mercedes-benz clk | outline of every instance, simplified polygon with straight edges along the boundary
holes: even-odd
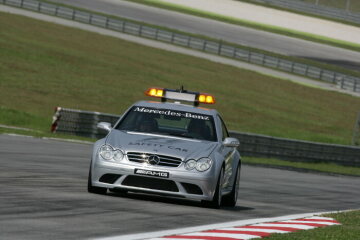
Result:
[[[218,208],[222,206],[236,206],[240,178],[241,160],[238,150],[239,140],[230,137],[225,124],[217,110],[199,107],[199,103],[210,104],[216,103],[213,95],[187,91],[182,88],[177,90],[158,88],[149,88],[145,93],[149,96],[158,97],[162,101],[140,101],[132,105],[120,118],[113,127],[110,123],[100,122],[97,127],[108,132],[107,136],[94,144],[88,180],[88,192],[99,194],[106,194],[108,190],[115,192],[139,192],[197,200],[201,201],[204,206]]]

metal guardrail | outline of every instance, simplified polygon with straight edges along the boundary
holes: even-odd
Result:
[[[360,113],[359,111],[356,122],[355,123],[353,132],[352,145],[356,146],[360,146]]]
[[[295,161],[306,162],[327,162],[351,166],[360,166],[360,148],[358,147],[341,145],[319,143],[307,141],[295,140],[261,135],[235,132],[231,132],[231,136],[238,138],[241,144],[240,149],[242,155],[247,156],[273,158]]]
[[[341,9],[324,6],[314,4],[296,0],[251,0],[249,1],[265,4],[271,5],[284,8],[312,14],[346,21],[360,24],[360,13],[351,12]]]
[[[124,33],[161,41],[188,48],[214,54],[275,69],[311,78],[316,79],[335,84],[342,89],[355,92],[360,92],[360,78],[308,65],[282,59],[277,57],[269,56],[264,54],[238,48],[224,44],[220,41],[216,42],[194,37],[163,30],[134,23],[115,19],[86,12],[33,0],[0,0],[1,3],[11,6],[18,7],[64,18]]]
[[[360,148],[356,147],[340,145],[317,143],[313,142],[287,139],[268,136],[230,131],[230,135],[239,139],[241,143],[239,149],[243,156],[248,156],[283,159],[292,161],[311,162],[330,162],[344,165],[355,166],[360,166]],[[56,108],[53,120],[53,124],[51,128],[52,132],[56,132],[95,138],[100,138],[105,136],[106,132],[100,132],[96,127],[97,123],[103,121],[112,123],[112,126],[117,122],[120,116],[108,114],[62,108]]]
[[[94,138],[100,138],[105,137],[106,133],[97,128],[97,122],[110,122],[113,127],[121,115],[116,115],[94,112],[56,107],[51,128],[51,132],[56,132],[80,136]]]

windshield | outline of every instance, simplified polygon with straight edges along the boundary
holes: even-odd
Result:
[[[179,111],[167,109],[160,109],[136,106],[132,108],[115,128],[119,130],[141,132],[175,136],[212,141],[217,141],[217,140],[213,117],[210,115],[205,115],[192,112]]]

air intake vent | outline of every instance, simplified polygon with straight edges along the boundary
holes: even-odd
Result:
[[[186,183],[181,183],[184,188],[186,191],[186,192],[190,194],[203,195],[203,193],[200,187],[194,184]]]
[[[125,178],[125,179],[122,183],[122,185],[136,187],[159,190],[174,192],[178,192],[179,191],[177,186],[175,182],[174,181],[161,179],[145,177],[135,176],[129,176]]]
[[[104,174],[99,180],[99,182],[107,183],[109,184],[113,184],[117,181],[120,176],[121,178],[121,175],[115,174]]]

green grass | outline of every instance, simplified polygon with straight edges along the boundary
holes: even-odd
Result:
[[[356,51],[360,51],[360,45],[358,44],[335,39],[308,33],[293,30],[260,23],[250,21],[222,15],[210,12],[200,10],[180,5],[170,3],[159,0],[126,0],[129,1],[144,4],[156,7],[184,13],[197,16],[211,19],[224,22],[266,31],[284,35],[316,42],[329,45],[348,49]]]
[[[359,239],[360,233],[360,211],[358,210],[356,211],[350,211],[348,212],[329,214],[323,216],[328,217],[332,217],[342,224],[340,225],[330,226],[318,228],[310,230],[305,230],[292,233],[284,234],[274,234],[264,239],[271,240],[324,240],[355,240]]]
[[[245,50],[251,51],[256,53],[263,54],[281,59],[309,65],[312,66],[317,67],[331,71],[338,72],[352,76],[360,77],[360,71],[352,70],[335,65],[309,59],[299,57],[287,56],[268,51],[260,49],[250,47],[217,39],[202,35],[198,34],[184,32],[176,29],[173,29],[161,26],[154,25],[144,22],[136,21],[131,19],[127,19],[117,16],[106,14],[99,12],[97,12],[87,9],[76,7],[70,5],[53,2],[50,0],[43,0],[42,2],[50,3],[54,3],[57,5],[75,9],[81,11],[86,11],[90,13],[112,18],[113,19],[117,19],[122,21],[126,21],[147,26],[154,28],[160,29],[166,31],[184,35],[196,38],[204,39],[204,40],[216,42],[220,42],[223,44]],[[302,74],[298,76],[303,76]]]
[[[51,122],[50,118],[41,117],[37,115],[17,110],[11,109],[5,108],[7,107],[0,106],[0,114],[1,124],[12,126],[21,126],[27,128],[36,129],[34,130],[44,131],[46,125],[50,126]]]
[[[217,99],[216,107],[223,115],[228,125],[229,129],[304,140],[344,144],[350,144],[353,126],[360,106],[360,99],[344,94],[312,88],[245,70],[189,56],[147,47],[106,36],[14,15],[0,13],[0,88],[1,124],[30,127],[44,131],[48,131],[55,106],[120,114],[135,101],[146,98],[142,93],[148,86],[161,86],[171,88],[177,88],[182,85],[189,89],[213,93]]]
[[[253,165],[269,166],[280,167],[286,167],[290,169],[296,170],[296,169],[304,171],[309,170],[318,172],[322,172],[338,174],[356,176],[360,176],[360,167],[355,167],[343,166],[331,163],[327,163],[299,162],[294,162],[282,160],[265,158],[242,157],[242,163]]]
[[[52,123],[52,116],[42,116],[30,113],[24,111],[11,109],[1,106],[0,107],[0,124],[8,126],[16,126],[27,129],[16,129],[4,127],[0,126],[0,134],[7,133],[11,133],[30,136],[39,137],[53,137],[63,139],[69,139],[89,141],[95,141],[94,139],[76,136],[71,136],[64,134],[52,134],[50,131],[50,127]]]

